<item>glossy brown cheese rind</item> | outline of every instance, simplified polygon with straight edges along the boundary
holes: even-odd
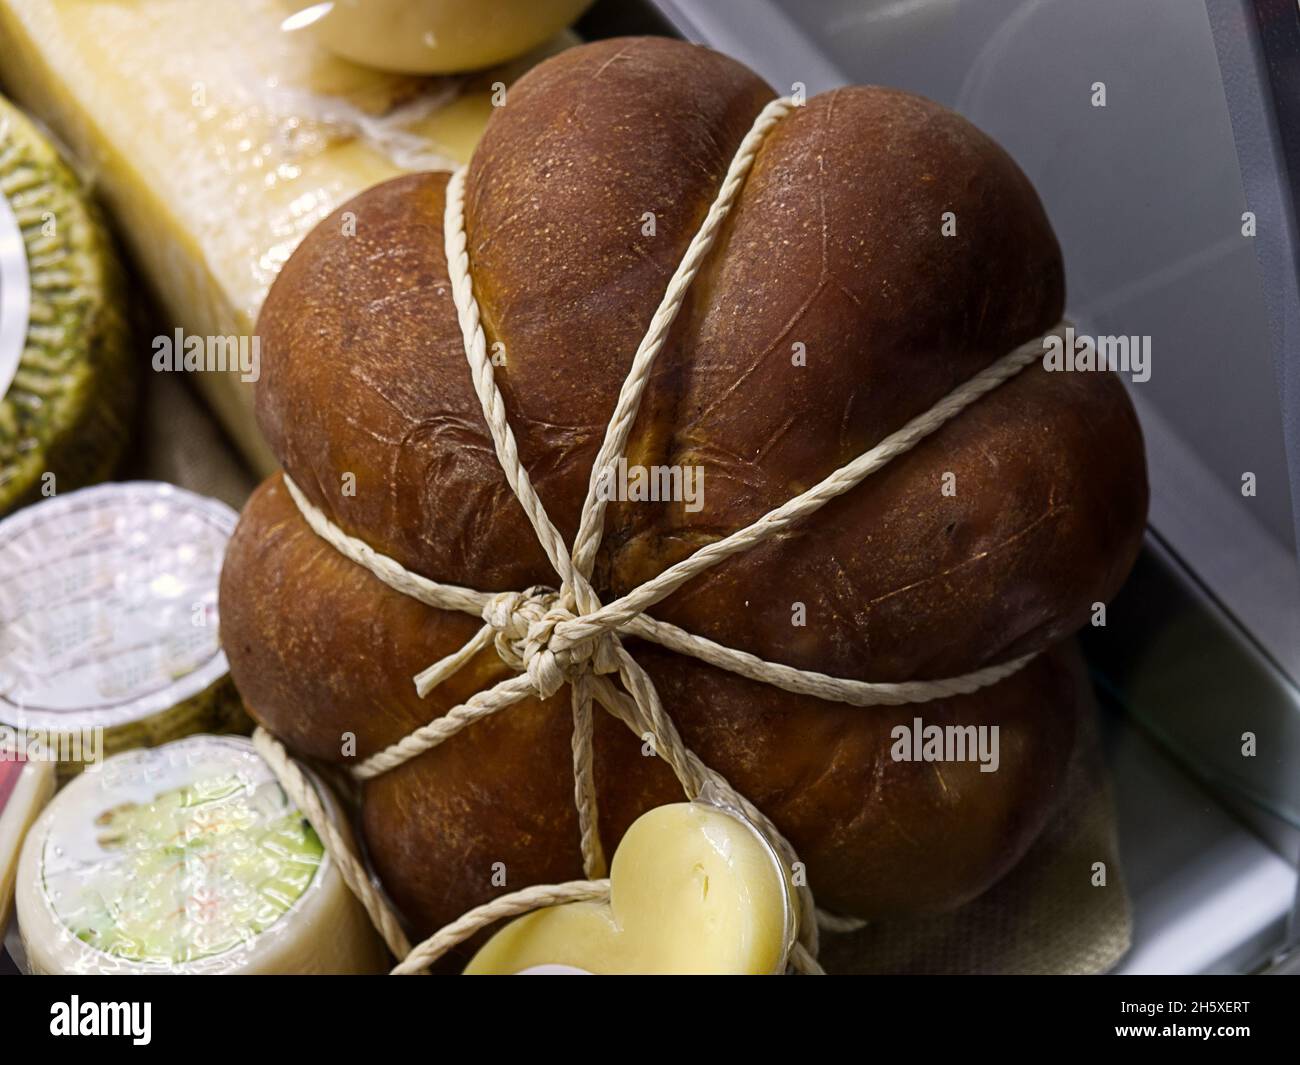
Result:
[[[704,503],[611,503],[594,582],[606,601],[797,494],[922,411],[983,366],[1056,323],[1065,298],[1059,249],[1033,189],[1006,153],[959,116],[908,93],[851,87],[810,99],[771,133],[657,363],[627,450],[630,463],[701,466]],[[891,681],[949,676],[1057,644],[1117,590],[1138,551],[1147,503],[1141,436],[1122,385],[1111,374],[1049,373],[1035,365],[788,534],[723,563],[651,610],[656,616],[770,660],[856,679]],[[575,48],[533,69],[495,113],[467,174],[466,231],[476,293],[519,451],[557,527],[572,540],[593,459],[635,349],[736,148],[772,91],[741,65],[702,48],[656,39],[623,39]],[[257,412],[269,442],[296,483],[341,527],[423,575],[492,592],[556,582],[500,469],[469,375],[446,273],[442,227],[446,174],[404,176],[369,190],[319,225],[283,268],[258,321],[264,351]],[[856,708],[792,695],[632,641],[689,745],[762,807],[800,851],[821,904],[863,917],[946,909],[981,893],[1017,860],[1049,817],[1075,732],[1077,689],[1051,650],[1013,677],[973,695],[913,706]],[[312,533],[275,477],[247,505],[222,573],[221,630],[234,677],[255,716],[298,752],[337,763],[368,755],[510,673],[489,651],[422,701],[410,678],[473,634],[476,618],[431,609],[391,591]],[[362,818],[367,849],[388,891],[422,932],[507,889],[581,876],[570,764],[568,690],[505,710],[365,786]],[[598,714],[595,768],[606,847],[648,806],[680,797],[670,773],[622,724]],[[920,716],[928,724],[999,725],[1001,766],[895,762],[889,731]]]

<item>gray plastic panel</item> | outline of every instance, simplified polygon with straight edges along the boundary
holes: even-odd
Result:
[[[1300,587],[1281,411],[1263,283],[1253,241],[1241,232],[1247,203],[1210,20],[1200,0],[871,0],[661,0],[657,5],[679,32],[744,59],[783,92],[799,80],[813,93],[847,83],[883,83],[916,91],[957,109],[1003,144],[1035,183],[1062,242],[1069,284],[1068,311],[1085,333],[1152,336],[1152,377],[1131,387],[1148,431],[1152,481],[1181,497],[1177,506],[1153,509],[1152,524],[1294,680],[1300,680]],[[1243,588],[1238,565],[1224,566],[1221,554],[1247,543],[1268,579]],[[1215,499],[1217,528],[1241,531],[1210,537],[1187,510],[1204,495]],[[1256,476],[1257,496],[1242,498],[1242,474]],[[1093,84],[1106,85],[1106,107],[1092,106]]]
[[[1294,296],[1276,247],[1288,247],[1284,169],[1275,160],[1260,53],[1251,37],[1261,0],[1210,0],[1215,22],[1196,0],[654,0],[677,33],[738,57],[784,92],[801,81],[811,94],[847,83],[881,83],[917,91],[964,113],[1007,148],[1038,188],[1064,248],[1069,283],[1068,312],[1084,333],[1152,336],[1153,377],[1130,388],[1146,434],[1153,490],[1151,545],[1105,629],[1092,634],[1089,658],[1108,689],[1142,726],[1292,862],[1300,807],[1300,591],[1280,384],[1294,369]],[[1112,735],[1130,738],[1113,752],[1124,849],[1138,911],[1135,950],[1119,971],[1232,971],[1259,965],[1291,938],[1283,931],[1296,877],[1286,866],[1170,766],[1155,773],[1154,754],[1127,759],[1122,751],[1149,748],[1130,724],[1116,722]],[[1255,762],[1240,758],[1240,733],[1257,731],[1265,755]],[[1242,231],[1247,202],[1267,229],[1261,241]],[[1254,473],[1259,494],[1242,496],[1242,474]],[[1106,84],[1106,108],[1092,106],[1094,84]],[[1224,84],[1237,90],[1231,116]],[[1253,114],[1238,104],[1255,93]]]

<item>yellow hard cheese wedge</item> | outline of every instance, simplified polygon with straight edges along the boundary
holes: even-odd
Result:
[[[610,902],[579,902],[543,909],[517,919],[496,933],[470,962],[465,974],[514,974],[541,967],[564,966],[594,974],[771,974],[782,970],[793,935],[793,911],[787,879],[774,850],[749,823],[717,807],[699,802],[668,805],[647,812],[628,829],[612,861]]]
[[[423,78],[363,68],[334,56],[310,34],[280,28],[289,10],[278,0],[247,0],[236,5],[205,0],[94,0],[0,0],[0,72],[9,93],[57,134],[103,198],[177,328],[194,337],[249,337],[269,284],[303,236],[339,205],[374,184],[411,170],[448,169],[468,160],[492,110],[493,84],[512,82],[530,60],[471,78]],[[277,466],[254,423],[250,375],[237,367],[197,374],[208,400],[257,472],[266,474]]]

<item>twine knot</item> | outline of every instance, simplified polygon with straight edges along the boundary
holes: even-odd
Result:
[[[536,586],[523,592],[505,592],[494,595],[483,608],[482,618],[492,633],[495,650],[503,662],[516,671],[527,675],[533,688],[541,698],[548,698],[568,682],[587,672],[614,673],[618,667],[613,644],[614,637],[609,633],[572,642],[564,634],[562,626],[577,619],[568,596],[543,586]]]

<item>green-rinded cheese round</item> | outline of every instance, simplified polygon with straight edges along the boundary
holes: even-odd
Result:
[[[36,973],[362,973],[382,971],[386,961],[381,941],[301,812],[295,807],[249,740],[242,737],[196,736],[154,749],[128,752],[87,770],[55,797],[27,834],[18,873],[17,910],[28,966]],[[331,819],[346,832],[339,809],[323,785],[312,779]]]
[[[110,474],[123,448],[136,391],[128,344],[121,276],[106,232],[77,178],[45,136],[11,104],[0,97],[0,515],[38,497],[102,480]]]

